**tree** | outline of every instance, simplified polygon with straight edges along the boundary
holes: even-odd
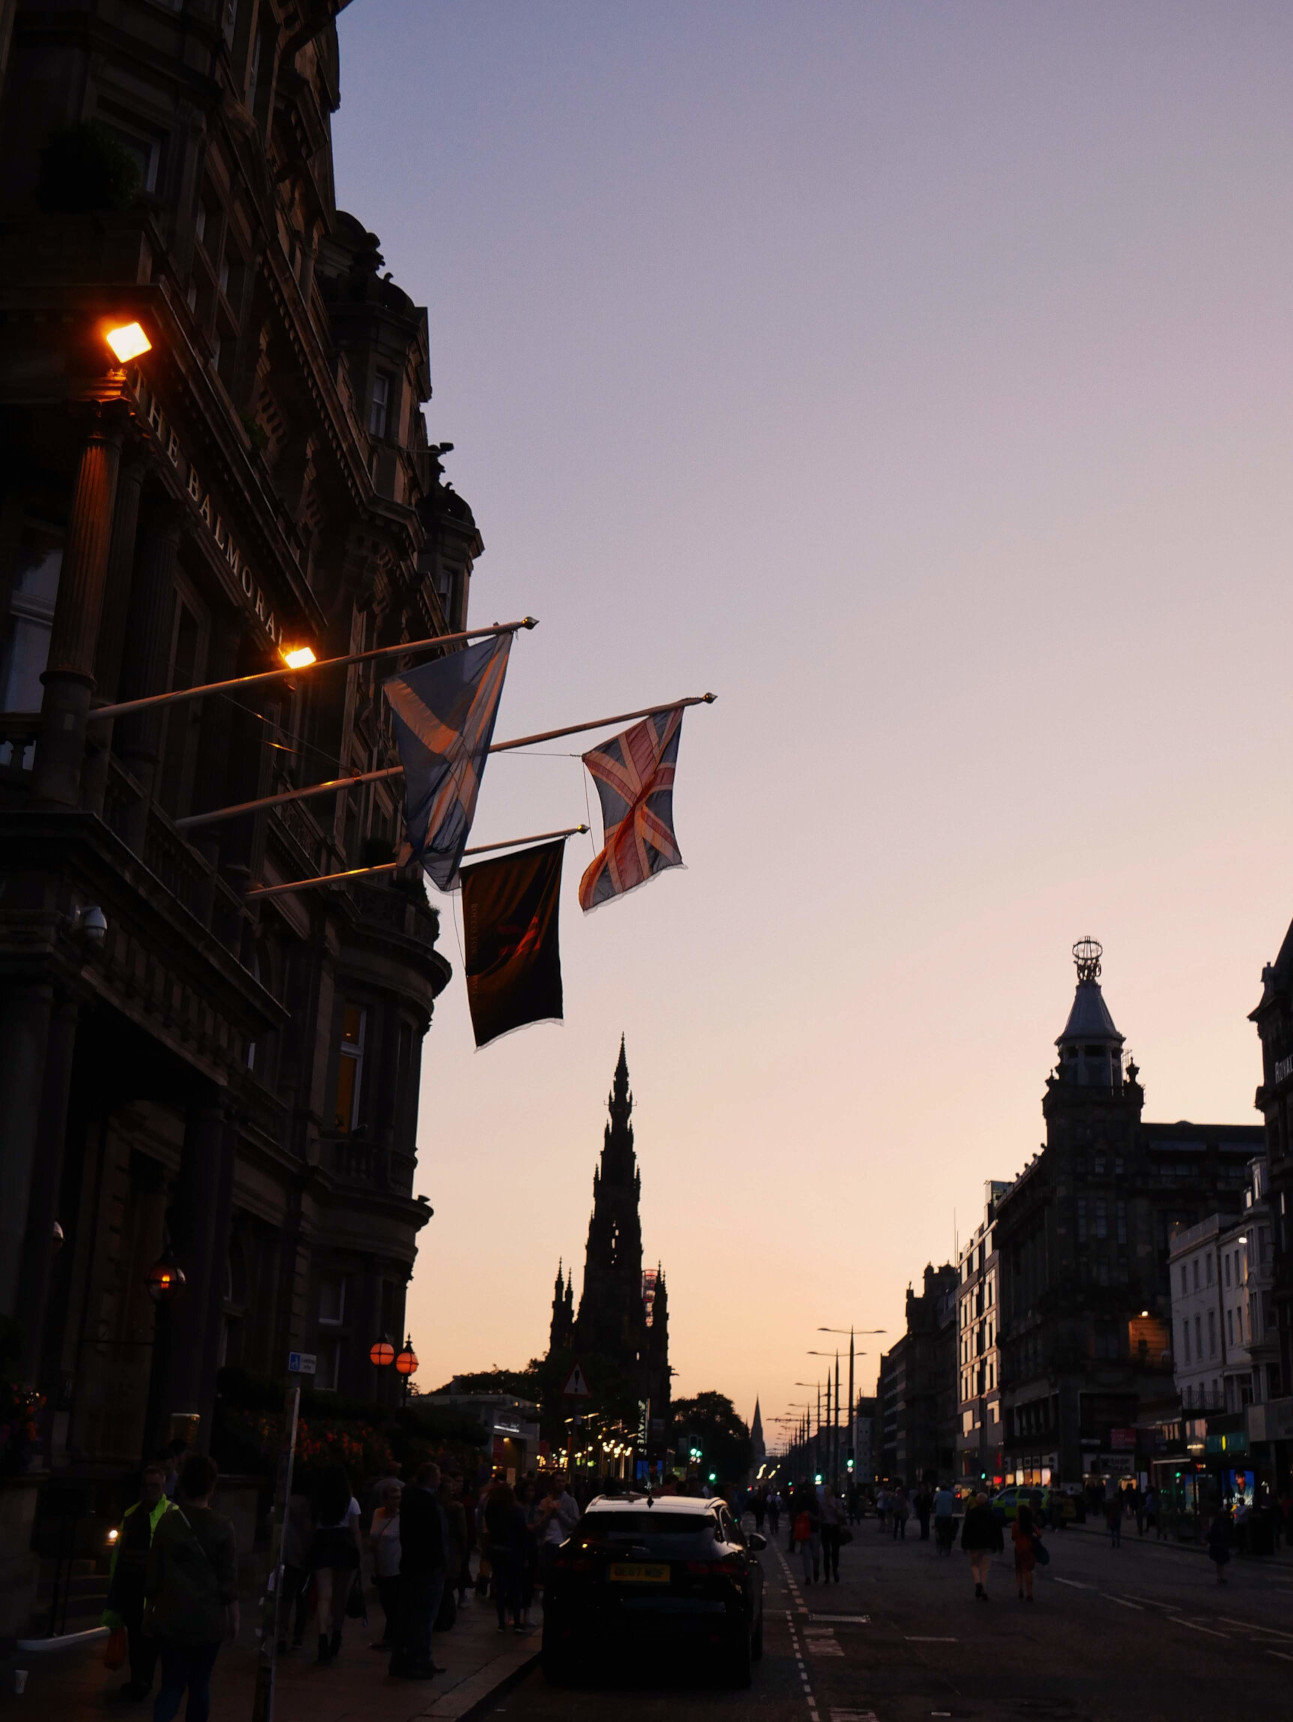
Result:
[[[750,1467],[752,1450],[748,1427],[738,1415],[730,1399],[716,1391],[705,1391],[691,1398],[674,1400],[672,1407],[675,1444],[699,1448],[703,1455],[700,1468],[707,1477],[712,1472],[720,1483],[743,1481]],[[677,1440],[680,1436],[688,1437],[684,1444]]]

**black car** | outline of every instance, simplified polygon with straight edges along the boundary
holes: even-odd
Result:
[[[593,1498],[575,1532],[556,1552],[545,1587],[542,1656],[545,1675],[554,1682],[565,1682],[581,1672],[595,1652],[608,1649],[627,1654],[636,1646],[649,1648],[653,1658],[667,1647],[692,1648],[717,1660],[731,1685],[748,1686],[763,1646],[763,1575],[757,1553],[767,1546],[762,1535],[742,1533],[723,1500],[637,1495]]]

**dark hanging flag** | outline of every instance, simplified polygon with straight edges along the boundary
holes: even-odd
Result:
[[[563,997],[558,938],[558,911],[564,843],[561,839],[517,853],[464,867],[461,872],[467,991],[477,1047],[527,1023],[563,1018]]]
[[[597,786],[603,819],[604,847],[584,873],[579,888],[579,902],[585,912],[639,886],[663,870],[682,864],[673,827],[673,790],[682,719],[681,706],[658,712],[582,756]]]
[[[383,690],[392,710],[395,737],[405,778],[406,848],[400,858],[418,857],[432,882],[441,890],[452,889],[469,835],[507,667],[512,636],[504,633],[387,680]]]

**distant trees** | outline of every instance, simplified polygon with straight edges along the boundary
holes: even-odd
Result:
[[[749,1429],[726,1396],[714,1391],[705,1391],[690,1398],[674,1399],[672,1407],[674,1432],[673,1447],[699,1447],[703,1456],[699,1466],[703,1475],[714,1474],[720,1483],[743,1481],[750,1467],[752,1451]]]

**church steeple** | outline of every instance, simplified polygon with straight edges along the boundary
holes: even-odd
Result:
[[[1078,978],[1074,1000],[1064,1029],[1055,1043],[1059,1051],[1057,1074],[1060,1083],[1107,1089],[1119,1089],[1122,1084],[1122,1051],[1124,1039],[1115,1026],[1099,985],[1103,952],[1100,944],[1088,936],[1072,947]]]

